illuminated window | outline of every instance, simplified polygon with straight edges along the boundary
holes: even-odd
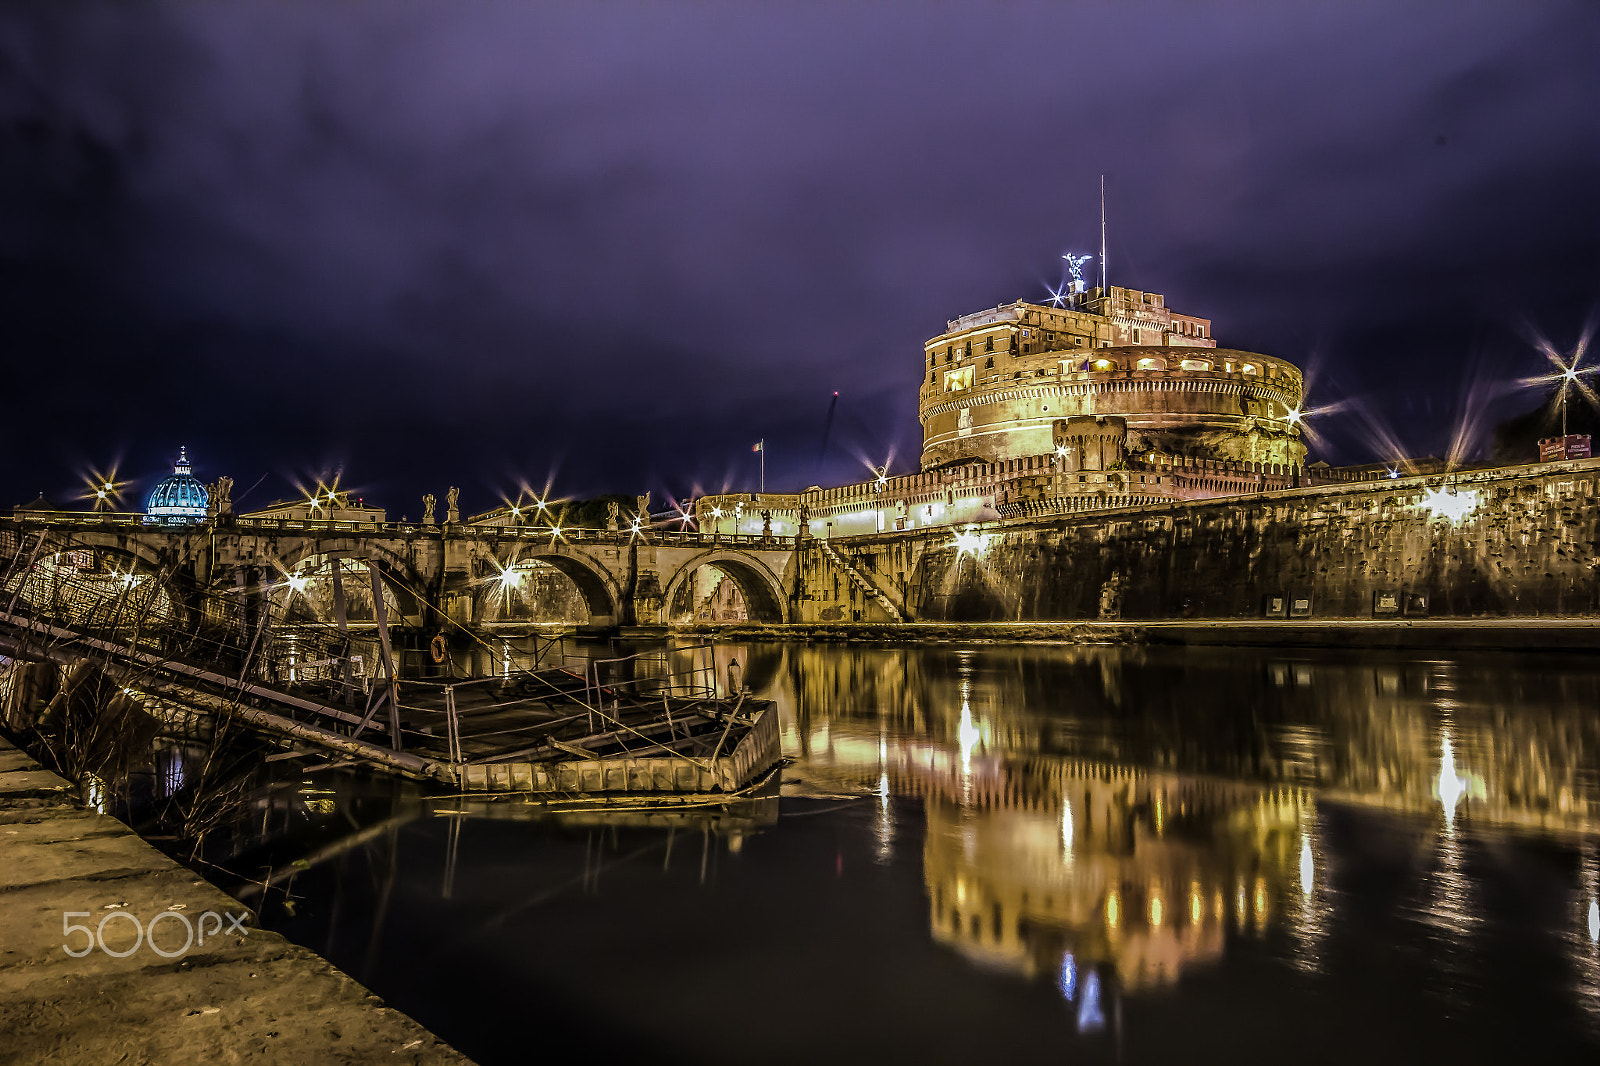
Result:
[[[1184,370],[1201,371],[1212,370],[1212,365],[1209,361],[1194,359],[1184,359],[1181,365]]]
[[[1258,368],[1252,364],[1246,363],[1241,365],[1240,370],[1243,373],[1249,375],[1257,375],[1259,372]]]
[[[945,372],[945,391],[964,391],[970,389],[973,383],[973,368],[969,366]]]
[[[1098,359],[1093,362],[1094,369],[1098,371],[1105,371],[1115,369],[1115,362],[1105,359]]]
[[[1137,367],[1142,370],[1164,369],[1159,365],[1158,360],[1151,358],[1143,358],[1138,360]]]

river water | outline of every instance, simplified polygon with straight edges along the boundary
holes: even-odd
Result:
[[[268,925],[313,948],[482,1064],[523,1062],[554,1055],[660,1062],[1461,1062],[1600,1058],[1600,659],[1032,645],[819,646],[719,646],[720,663],[737,656],[756,692],[777,701],[788,756],[779,796],[724,813],[535,817],[524,804],[426,805],[407,789],[331,773],[292,778],[234,829],[227,866],[272,887],[242,890]]]

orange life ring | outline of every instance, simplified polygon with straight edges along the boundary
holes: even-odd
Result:
[[[442,633],[437,633],[430,642],[430,654],[434,663],[441,664],[445,661],[447,653],[447,647],[445,639]]]

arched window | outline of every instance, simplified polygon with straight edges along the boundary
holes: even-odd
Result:
[[[1140,358],[1137,363],[1137,368],[1141,370],[1157,370],[1166,368],[1159,361],[1153,358]]]
[[[1108,371],[1116,368],[1116,364],[1112,360],[1106,359],[1098,359],[1093,361],[1093,368],[1097,371]]]

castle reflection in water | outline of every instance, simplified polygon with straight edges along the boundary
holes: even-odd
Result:
[[[1306,970],[1321,966],[1321,942],[1342,912],[1327,841],[1329,812],[1345,809],[1395,822],[1409,835],[1412,918],[1444,948],[1470,938],[1479,913],[1463,854],[1464,835],[1528,830],[1555,842],[1572,866],[1569,923],[1561,933],[1573,966],[1573,993],[1590,1017],[1600,1016],[1600,900],[1595,846],[1600,817],[1596,754],[1600,749],[1600,672],[1583,667],[1391,658],[1287,657],[1271,652],[1051,646],[850,649],[759,646],[733,650],[748,662],[752,684],[779,701],[790,756],[785,794],[853,795],[876,804],[879,858],[894,855],[896,806],[919,798],[926,818],[923,860],[932,937],[977,965],[1056,985],[1073,1004],[1080,1031],[1108,1025],[1117,996],[1153,990],[1220,960],[1236,938],[1288,938],[1279,948]]]

